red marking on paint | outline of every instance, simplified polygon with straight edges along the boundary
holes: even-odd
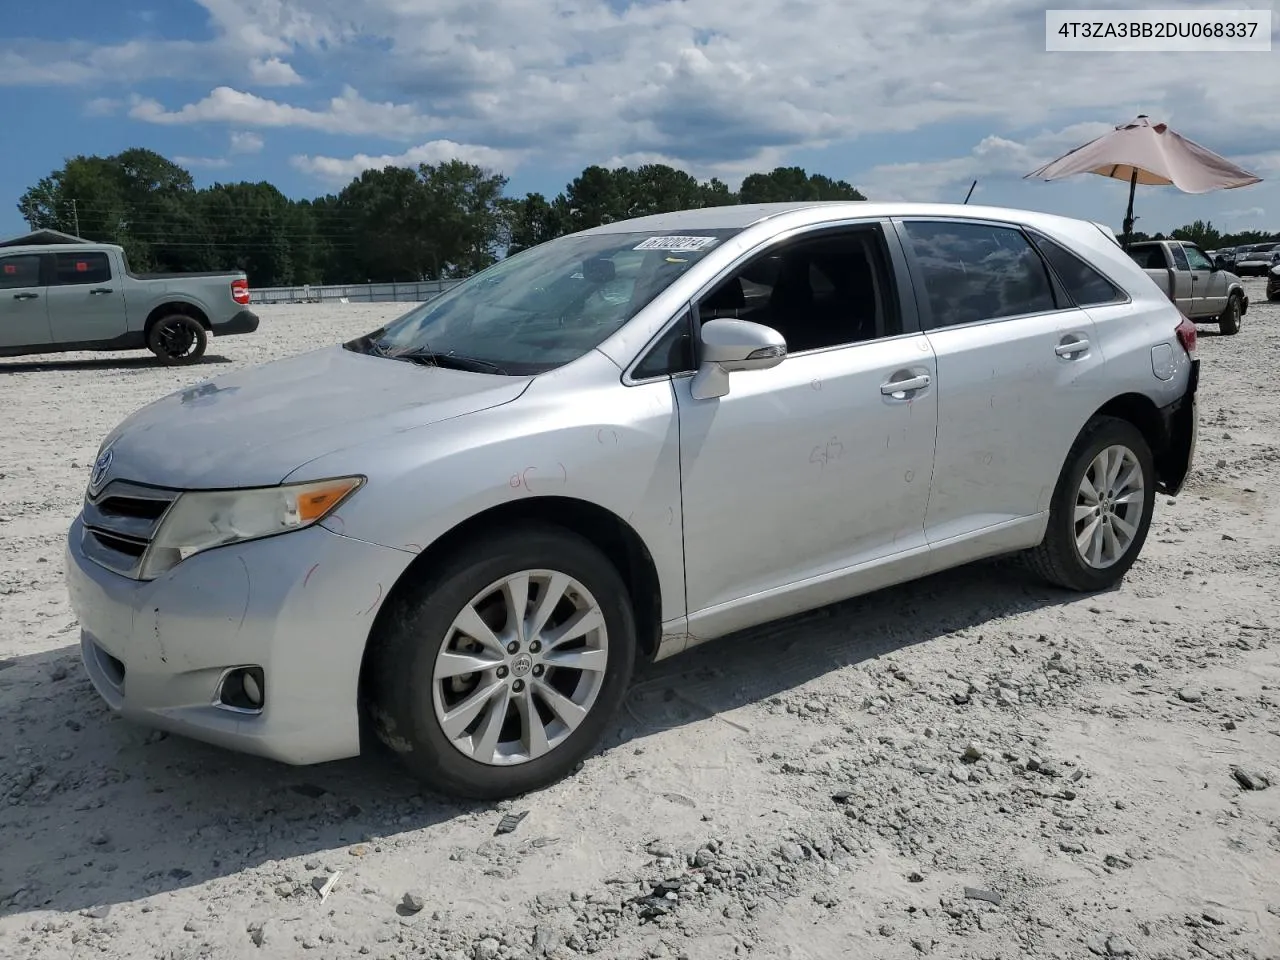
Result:
[[[538,468],[532,467],[527,467],[522,473],[520,477],[521,483],[526,490],[530,490],[527,476],[530,472],[534,472]]]
[[[309,580],[311,576],[319,566],[319,563],[315,563],[309,570],[304,578],[303,586],[306,587]]]
[[[362,615],[366,615],[374,609],[381,599],[383,591],[382,583],[378,582],[378,592],[376,597],[372,604],[362,612]]]
[[[517,489],[522,486],[522,478],[520,474],[514,474],[509,481],[510,488]]]
[[[410,543],[405,545],[406,548],[415,548],[415,552],[419,552],[419,553],[423,550],[422,546],[416,543]]]
[[[339,523],[343,531],[345,530],[345,522],[340,516],[335,514],[331,519]]]
[[[567,482],[567,469],[563,463],[558,463],[562,471],[564,482],[568,483]]]

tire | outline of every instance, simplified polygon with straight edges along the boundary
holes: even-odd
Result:
[[[1229,298],[1227,306],[1219,318],[1219,328],[1221,333],[1225,335],[1234,335],[1239,332],[1241,324],[1241,299],[1239,295],[1233,293]]]
[[[623,699],[631,678],[636,652],[636,627],[627,586],[606,556],[585,538],[556,526],[537,523],[481,537],[435,565],[424,579],[393,597],[375,625],[365,677],[365,711],[376,734],[422,782],[442,793],[486,801],[521,795],[565,778],[597,747]],[[551,574],[571,584],[564,596],[577,595],[579,611],[563,605],[555,607],[548,622],[557,626],[595,606],[598,624],[581,641],[594,649],[590,670],[549,666],[550,657],[579,642],[572,637],[556,651],[528,636],[516,651],[506,647],[504,579],[530,573],[529,598],[543,597]],[[481,658],[493,665],[453,679],[436,672],[450,655]],[[456,628],[467,611],[477,613],[470,630],[482,632],[475,624],[480,617],[499,636],[497,645],[483,646]],[[447,734],[444,715],[471,715],[462,706],[488,700],[465,728],[460,720]],[[527,718],[531,708],[551,746],[539,755]],[[483,734],[489,728],[498,739],[496,752],[488,755]],[[559,695],[561,715],[552,710],[548,689]],[[575,715],[585,707],[585,713],[573,727],[560,716]],[[529,616],[540,616],[535,602],[525,606]],[[497,690],[491,697],[475,697],[481,689]],[[505,723],[489,723],[501,711]]]
[[[170,314],[156,321],[147,332],[147,346],[163,365],[171,366],[192,364],[200,360],[207,347],[207,334],[200,322],[193,317],[183,314]]]
[[[1149,530],[1154,505],[1156,480],[1153,454],[1141,431],[1127,421],[1111,417],[1096,417],[1088,423],[1071,448],[1053,494],[1047,530],[1043,542],[1026,555],[1027,564],[1050,584],[1080,592],[1094,592],[1111,588],[1119,583],[1140,554]],[[1126,452],[1118,480],[1126,477],[1134,466],[1138,467],[1141,490],[1134,500],[1110,511],[1112,528],[1123,536],[1127,528],[1132,528],[1132,535],[1126,548],[1110,564],[1095,566],[1086,561],[1077,545],[1075,512],[1085,476],[1105,450],[1114,455],[1117,447]],[[1141,514],[1136,516],[1132,509],[1140,502]]]

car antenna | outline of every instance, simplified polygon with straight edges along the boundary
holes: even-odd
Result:
[[[963,203],[967,205],[976,185],[977,181],[976,178],[972,183],[967,194]]]

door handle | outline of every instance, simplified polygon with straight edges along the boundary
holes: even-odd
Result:
[[[898,394],[904,394],[920,390],[929,386],[931,382],[930,375],[923,374],[910,378],[882,383],[880,389],[883,396],[894,396]]]
[[[1077,354],[1085,352],[1090,348],[1090,343],[1086,338],[1074,341],[1061,343],[1055,347],[1055,352],[1057,356],[1064,358],[1070,358]]]
[[[13,299],[21,301],[37,299],[40,295],[33,293],[18,293],[13,295]]]
[[[90,295],[99,295],[110,294],[114,291],[110,288],[96,288],[89,291]]]

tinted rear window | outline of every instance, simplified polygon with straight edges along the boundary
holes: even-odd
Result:
[[[1123,301],[1126,295],[1109,280],[1081,258],[1054,241],[1037,233],[1031,233],[1032,240],[1041,252],[1073,301],[1080,307]]]

